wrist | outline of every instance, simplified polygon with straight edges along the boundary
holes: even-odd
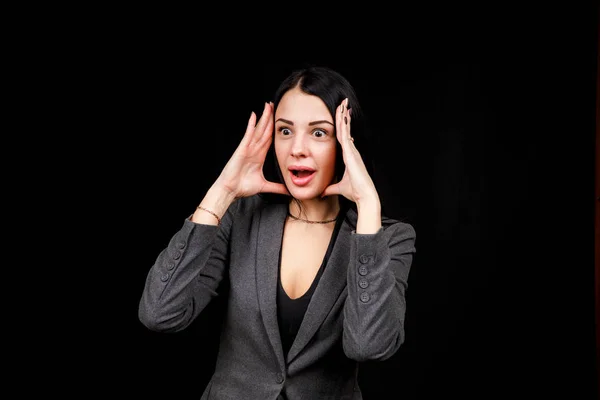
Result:
[[[360,234],[374,234],[378,232],[381,227],[381,205],[379,199],[372,199],[368,200],[364,199],[363,201],[357,203],[358,218],[356,232]]]
[[[228,191],[218,186],[212,186],[207,192],[205,196],[198,206],[191,218],[193,222],[204,224],[220,224],[223,217],[227,210],[235,199],[235,197]]]
[[[357,210],[359,211],[363,210],[363,211],[380,213],[381,209],[381,204],[378,196],[372,196],[368,197],[365,197],[361,199],[356,201]]]
[[[210,200],[211,203],[215,202],[225,207],[224,211],[229,207],[229,205],[235,201],[236,197],[231,191],[217,184],[215,184],[209,188],[206,195],[204,200]]]

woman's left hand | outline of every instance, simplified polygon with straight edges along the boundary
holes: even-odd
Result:
[[[322,197],[333,195],[342,195],[357,204],[364,201],[368,201],[379,202],[379,198],[373,181],[368,172],[360,154],[357,149],[352,138],[350,129],[351,123],[351,113],[348,109],[348,99],[344,99],[336,111],[336,136],[341,145],[345,167],[344,175],[340,181],[327,187],[323,193]]]

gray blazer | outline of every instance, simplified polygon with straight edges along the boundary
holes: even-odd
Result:
[[[149,329],[155,331],[178,331],[189,326],[215,296],[220,294],[221,283],[228,281],[227,302],[215,371],[201,398],[220,400],[318,400],[336,399],[361,400],[362,396],[357,380],[359,362],[367,360],[384,360],[392,356],[404,342],[405,293],[414,251],[415,231],[411,225],[387,218],[382,218],[382,228],[376,234],[356,234],[357,215],[353,209],[348,210],[321,278],[315,290],[296,338],[287,356],[283,353],[278,327],[276,297],[280,248],[288,205],[267,203],[260,195],[236,200],[229,208],[219,226],[196,224],[186,219],[150,269],[139,304],[139,319]]]

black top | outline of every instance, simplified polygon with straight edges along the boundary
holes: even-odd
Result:
[[[278,323],[284,352],[286,356],[297,334],[309,303],[326,265],[334,244],[342,222],[344,213],[340,213],[335,225],[327,250],[321,265],[309,289],[300,297],[296,299],[292,299],[288,296],[283,287],[281,281],[281,245],[279,255],[279,271],[277,297]]]

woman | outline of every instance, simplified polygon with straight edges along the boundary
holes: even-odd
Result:
[[[354,90],[344,77],[331,69],[314,67],[294,72],[281,83],[273,103],[266,103],[260,119],[252,112],[243,139],[226,165],[197,208],[160,254],[149,272],[139,306],[139,318],[147,328],[157,331],[177,331],[188,327],[216,295],[228,296],[215,371],[201,399],[354,399],[363,399],[357,380],[359,361],[386,360],[397,351],[404,339],[405,291],[414,251],[415,233],[411,225],[383,217],[378,193],[351,134],[352,119],[361,115]],[[277,176],[265,179],[264,166],[271,151]]]

